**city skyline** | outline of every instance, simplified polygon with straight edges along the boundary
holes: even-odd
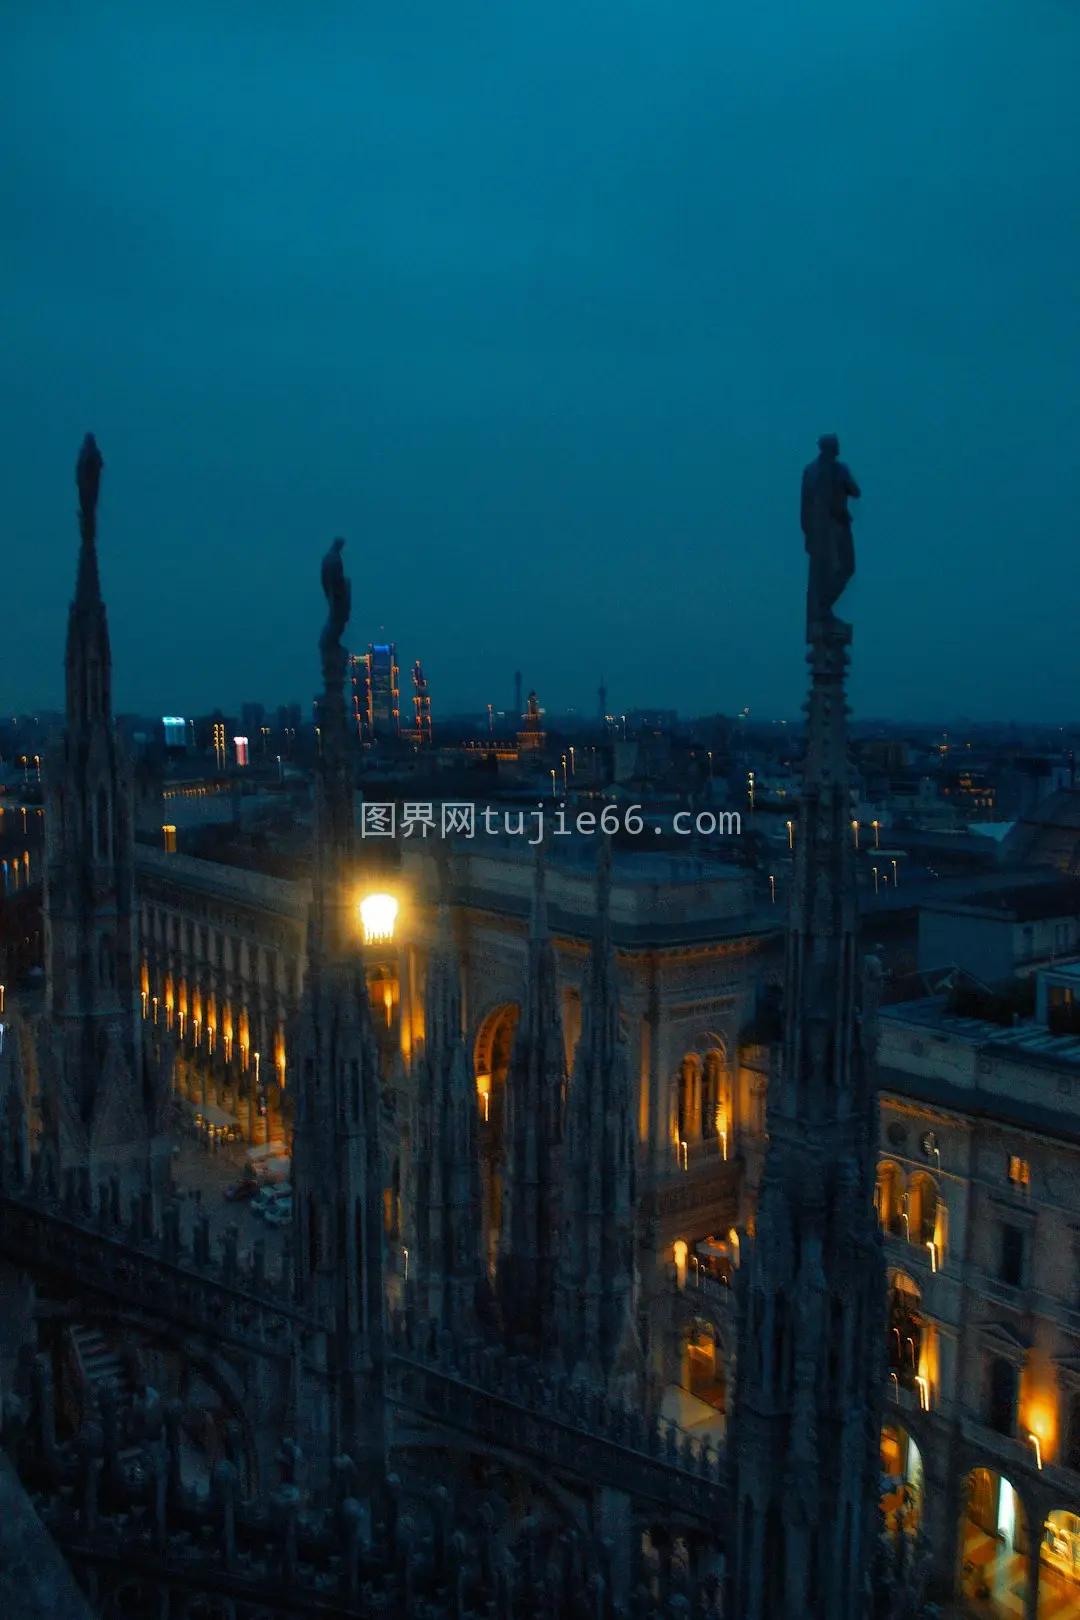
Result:
[[[1078,113],[1064,89],[1080,25],[1075,15],[915,4],[893,20],[838,1],[825,19],[792,4],[737,20],[711,7],[657,19],[595,5],[533,21],[477,2],[469,30],[441,10],[364,24],[333,7],[318,26],[266,6],[258,30],[198,4],[173,23],[122,4],[109,13],[39,8],[13,31],[0,118],[13,158],[0,182],[13,250],[0,270],[14,377],[3,433],[10,550],[0,704],[54,708],[74,540],[71,447],[92,427],[106,457],[99,554],[115,649],[118,708],[201,711],[252,686],[304,702],[316,683],[308,648],[320,614],[316,562],[334,534],[346,535],[365,641],[380,623],[425,666],[439,714],[508,705],[515,668],[529,670],[550,709],[585,708],[601,669],[621,706],[796,714],[804,680],[798,641],[803,559],[792,473],[834,427],[861,485],[852,612],[873,629],[851,675],[855,712],[1065,720],[1073,709],[1069,609],[1077,589],[1073,299]],[[1017,78],[1038,89],[1020,102],[1000,93]]]

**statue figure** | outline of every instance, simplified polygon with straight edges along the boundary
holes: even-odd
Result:
[[[855,566],[849,499],[859,499],[861,492],[846,464],[839,460],[839,441],[836,435],[828,434],[819,439],[819,457],[804,469],[801,494],[801,523],[810,564],[807,604],[807,640],[824,631],[848,628],[831,611],[854,574]]]
[[[93,434],[87,432],[79,454],[76,470],[76,480],[79,496],[80,518],[82,526],[92,530],[95,524],[101,477],[104,463]]]
[[[328,603],[328,617],[319,641],[325,679],[330,683],[344,678],[347,657],[341,638],[348,623],[351,611],[351,585],[344,572],[342,553],[345,541],[338,537],[322,561],[321,584]]]

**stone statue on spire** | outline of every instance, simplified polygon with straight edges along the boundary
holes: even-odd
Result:
[[[96,511],[104,462],[92,433],[87,433],[80,450],[76,470],[76,480],[79,497],[79,517],[82,530],[93,532],[96,524]]]
[[[322,588],[328,602],[328,617],[319,642],[325,682],[328,688],[343,680],[348,657],[341,640],[351,614],[351,585],[344,572],[342,553],[345,541],[338,537],[322,561],[321,576]]]
[[[855,573],[852,521],[847,501],[860,498],[861,492],[847,465],[839,460],[839,440],[835,434],[826,434],[819,439],[819,457],[803,471],[801,495],[801,522],[810,563],[807,602],[807,641],[813,641],[825,633],[851,630],[831,611]]]

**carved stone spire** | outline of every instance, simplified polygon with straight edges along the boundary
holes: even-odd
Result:
[[[577,1380],[608,1384],[616,1371],[625,1375],[628,1353],[633,1341],[635,1148],[629,1068],[620,1021],[620,1001],[610,921],[611,849],[606,838],[599,850],[596,898],[596,929],[585,978],[582,1031],[576,1050],[566,1106],[561,1245],[557,1291],[558,1342],[563,1362]]]
[[[542,844],[537,844],[532,917],[522,1014],[516,1028],[507,1079],[506,1145],[502,1192],[501,1227],[496,1277],[503,1322],[508,1338],[535,1352],[555,1342],[555,1281],[559,1241],[559,1202],[563,1119],[567,1079],[557,956],[548,925]]]
[[[862,1620],[877,1521],[880,1413],[883,1385],[885,1279],[881,1239],[873,1208],[876,1114],[873,1050],[874,972],[857,964],[857,913],[844,681],[852,629],[830,613],[814,614],[805,763],[787,941],[783,1036],[770,1077],[767,1150],[755,1235],[742,1246],[738,1375],[731,1433],[734,1538],[730,1606],[744,1620]]]
[[[380,1139],[381,1099],[379,1060],[372,1024],[362,944],[354,920],[354,815],[344,691],[345,661],[340,643],[343,574],[330,598],[331,620],[321,640],[325,689],[319,705],[321,754],[316,789],[316,861],[309,929],[309,962],[301,1003],[288,1046],[288,1083],[293,1094],[294,1276],[298,1301],[318,1319],[326,1336],[329,1405],[322,1431],[309,1436],[308,1448],[325,1457],[348,1454],[370,1481],[383,1478],[387,1443],[385,1396],[386,1245],[383,1166]]]
[[[161,1191],[168,1163],[168,1145],[163,1135],[158,1067],[145,1049],[141,1012],[138,918],[134,871],[133,788],[130,763],[114,727],[111,705],[111,655],[97,562],[97,503],[103,462],[92,435],[87,435],[78,460],[80,547],[75,594],[70,606],[66,650],[66,725],[62,743],[45,762],[46,817],[45,918],[49,1044],[41,1065],[61,1168],[85,1168],[94,1184],[116,1172],[131,1190]]]
[[[415,1298],[421,1314],[459,1332],[475,1328],[479,1297],[486,1292],[481,1259],[481,1187],[475,1078],[464,1038],[462,986],[450,911],[445,895],[440,898],[433,945],[427,964],[423,1042],[415,1058],[411,1162]]]

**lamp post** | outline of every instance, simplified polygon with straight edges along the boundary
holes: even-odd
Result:
[[[553,801],[557,801],[556,780],[556,772],[553,767],[550,771],[552,794]]]
[[[359,906],[360,919],[365,944],[388,943],[393,939],[399,908],[397,899],[388,893],[373,893],[362,897]]]
[[[874,832],[874,847],[876,851],[879,847],[879,836],[880,824],[878,820],[874,820],[872,823],[872,827]]]

